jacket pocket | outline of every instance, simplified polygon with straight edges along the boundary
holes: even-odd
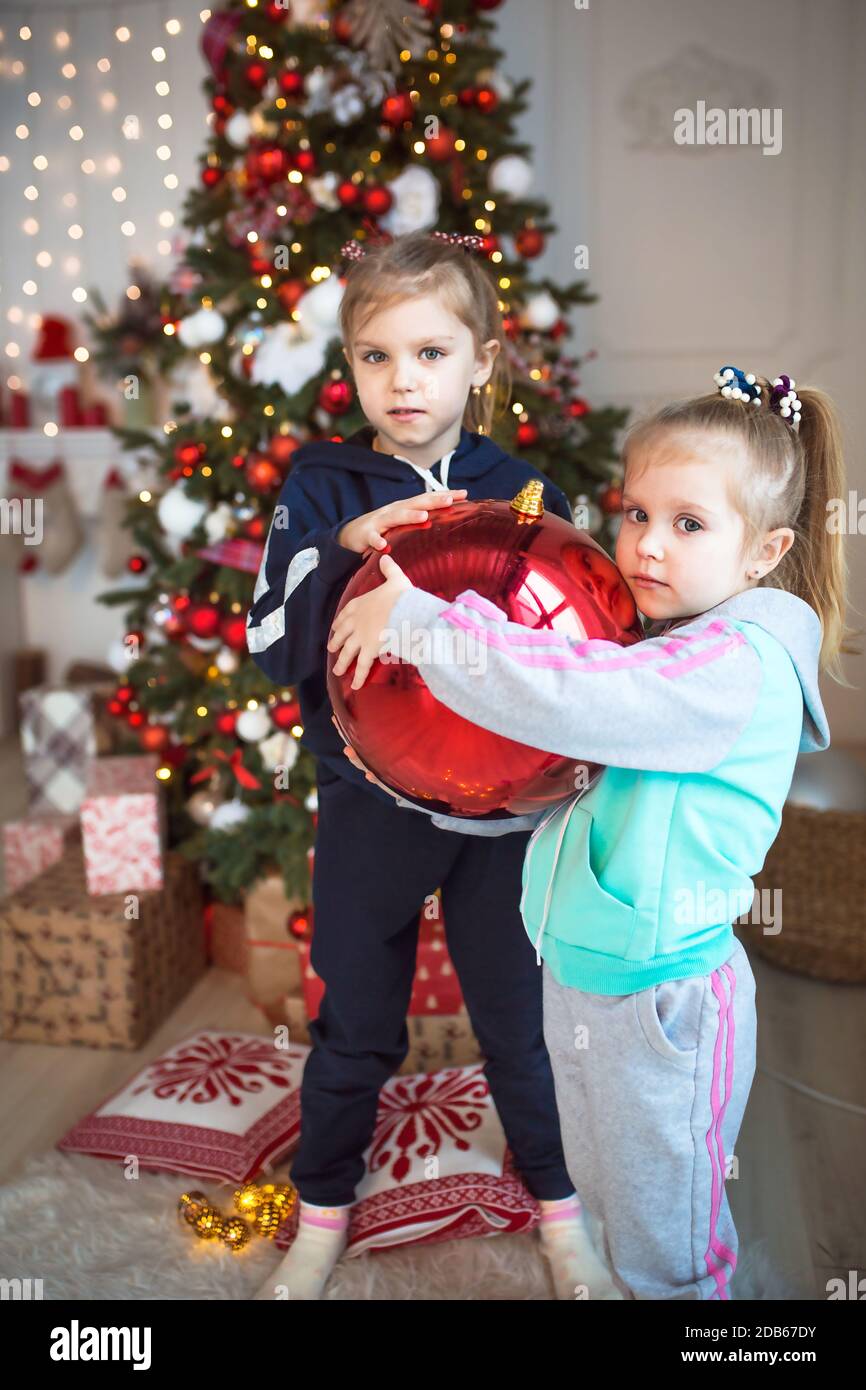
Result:
[[[534,939],[544,923],[544,931],[562,941],[594,952],[621,957],[628,951],[638,914],[634,905],[611,893],[601,885],[592,867],[590,850],[593,814],[574,801],[538,832],[525,861],[523,915]]]

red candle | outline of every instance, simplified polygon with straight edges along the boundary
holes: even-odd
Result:
[[[102,427],[106,425],[107,421],[107,414],[105,405],[101,402],[96,402],[88,406],[84,407],[81,413],[80,423],[84,426],[91,427]]]
[[[81,406],[78,388],[71,385],[61,389],[59,393],[59,404],[60,424],[65,427],[71,427],[78,426],[81,421]]]
[[[29,398],[26,392],[17,390],[10,393],[10,426],[17,428],[28,428],[30,424],[30,415]]]

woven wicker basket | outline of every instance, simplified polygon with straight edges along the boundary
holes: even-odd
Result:
[[[765,933],[761,924],[740,918],[739,929],[751,946],[769,962],[806,975],[829,981],[853,983],[866,982],[866,812],[816,809],[788,802],[785,806],[779,833],[755,882],[755,890],[781,890],[781,930],[774,934]]]

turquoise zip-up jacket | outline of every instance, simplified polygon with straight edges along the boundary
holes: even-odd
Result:
[[[511,622],[497,606],[470,589],[450,603],[415,587],[400,595],[391,613],[389,651],[416,665],[435,698],[481,727],[564,756],[605,765],[591,785],[562,803],[509,823],[509,830],[534,827],[524,862],[521,912],[529,937],[560,983],[595,993],[621,995],[672,979],[712,972],[734,949],[733,920],[751,909],[754,881],[778,832],[798,753],[828,748],[829,731],[817,684],[821,624],[810,604],[780,589],[758,587],[736,595],[699,616],[651,628],[645,639],[625,649],[607,640],[584,640]],[[479,644],[472,662],[448,659],[448,633]],[[440,817],[443,828],[486,833],[472,822]]]

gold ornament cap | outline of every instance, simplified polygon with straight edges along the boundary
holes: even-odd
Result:
[[[543,492],[543,481],[539,479],[533,479],[528,481],[510,503],[511,508],[521,520],[534,520],[544,515]]]

